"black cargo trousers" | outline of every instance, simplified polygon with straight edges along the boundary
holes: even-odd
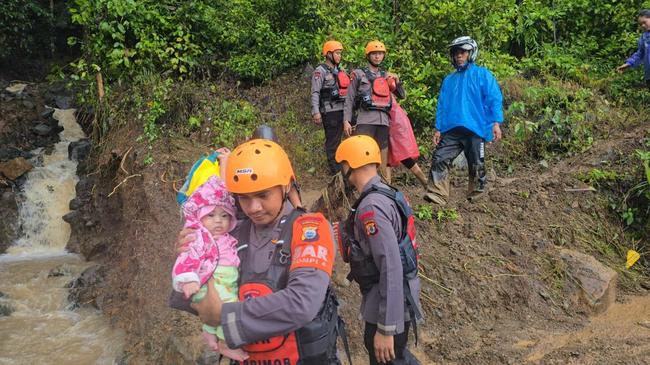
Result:
[[[325,150],[330,174],[335,174],[341,169],[335,158],[335,153],[341,141],[343,129],[343,110],[335,111],[322,114],[322,122],[325,133]]]
[[[464,152],[468,165],[469,184],[468,189],[468,200],[473,196],[484,192],[487,183],[484,156],[485,140],[469,130],[462,127],[457,127],[442,134],[441,140],[433,154],[430,171],[433,193],[446,200],[449,195],[449,169],[452,162],[461,152]]]

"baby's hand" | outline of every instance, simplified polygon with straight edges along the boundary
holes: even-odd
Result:
[[[396,83],[400,82],[399,81],[399,76],[396,74],[391,72],[387,72],[387,78],[391,78],[395,80]]]
[[[196,238],[195,230],[191,228],[185,228],[179,232],[175,246],[177,253],[180,254],[187,251],[190,247],[186,246]]]
[[[199,291],[200,287],[199,283],[195,282],[188,282],[182,284],[182,289],[186,299],[189,299],[191,296]]]
[[[218,158],[220,164],[225,162],[231,152],[227,147],[222,147],[216,150],[219,154],[217,157],[217,160]]]

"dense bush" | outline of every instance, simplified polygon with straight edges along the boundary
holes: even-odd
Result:
[[[76,73],[90,79],[96,70],[101,70],[109,80],[126,80],[145,69],[182,77],[228,71],[247,81],[268,81],[286,69],[307,61],[318,62],[320,45],[328,38],[337,38],[346,45],[345,62],[349,67],[363,63],[363,47],[368,40],[382,39],[390,50],[385,65],[403,76],[410,96],[405,104],[416,124],[422,126],[430,125],[434,115],[435,99],[442,77],[451,70],[447,57],[446,43],[463,33],[475,37],[481,46],[482,56],[478,61],[488,65],[500,79],[521,70],[530,74],[551,73],[565,79],[584,81],[609,72],[632,51],[638,34],[635,16],[638,9],[647,4],[637,0],[609,1],[565,0],[546,1],[532,0],[505,1],[457,0],[430,1],[426,0],[401,1],[397,0],[286,1],[278,0],[161,0],[75,0],[70,9],[73,22],[84,27],[84,36],[69,42],[81,44],[84,54],[82,61],[74,64]]]
[[[36,54],[42,53],[41,51],[49,47],[50,38],[48,36],[51,30],[52,24],[52,15],[47,4],[41,1],[31,0],[3,0],[2,5],[2,11],[0,11],[0,60],[13,56]]]
[[[73,22],[87,29],[82,39],[70,38],[70,44],[80,43],[85,51],[83,65],[75,64],[80,71],[100,69],[111,78],[128,78],[144,69],[170,72],[182,76],[216,67],[228,69],[244,79],[253,80],[267,80],[287,68],[312,57],[311,40],[316,30],[308,9],[301,1],[262,0],[258,1],[239,0],[193,1],[76,0],[70,10]]]

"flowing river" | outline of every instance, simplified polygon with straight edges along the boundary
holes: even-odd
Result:
[[[20,212],[21,237],[0,258],[0,364],[111,364],[118,363],[124,343],[124,334],[119,330],[112,328],[100,311],[85,307],[73,309],[67,299],[69,290],[64,287],[91,264],[79,256],[66,252],[65,247],[70,235],[70,226],[60,218],[69,211],[68,203],[75,196],[76,172],[77,163],[68,159],[68,144],[84,137],[84,133],[76,122],[73,109],[56,109],[54,116],[64,128],[60,135],[61,141],[55,145],[51,153],[40,150],[32,151],[36,157],[31,160],[35,168],[29,172],[21,193]],[[3,310],[11,314],[1,316]]]

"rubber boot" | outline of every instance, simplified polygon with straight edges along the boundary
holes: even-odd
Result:
[[[447,175],[443,179],[434,179],[427,189],[427,193],[425,194],[424,199],[432,203],[443,206],[447,204],[446,200],[449,195],[449,189],[450,185]]]
[[[433,182],[433,186],[429,186],[428,192],[424,196],[424,200],[425,200],[431,203],[441,205],[439,206],[447,205],[447,200],[446,198],[450,195],[444,195],[439,192],[444,189],[443,187],[444,183],[440,182]],[[449,183],[446,183],[447,187],[449,186]]]
[[[443,136],[443,140],[441,141],[432,158],[432,164],[429,173],[430,182],[425,195],[424,199],[435,204],[442,205],[446,205],[450,190],[449,173],[450,163],[460,151],[458,148],[445,147],[445,142],[453,140]]]
[[[468,191],[467,200],[471,202],[476,202],[486,197],[487,189],[486,182],[487,182],[485,170],[485,165],[482,163],[480,163],[469,167],[468,172]]]

